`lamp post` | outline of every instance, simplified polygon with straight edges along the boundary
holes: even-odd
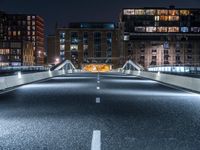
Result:
[[[60,60],[61,59],[57,58],[55,60],[55,64],[58,64]]]

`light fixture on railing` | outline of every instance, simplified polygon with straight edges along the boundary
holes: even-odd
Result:
[[[16,73],[18,74],[18,78],[22,78],[21,72]]]

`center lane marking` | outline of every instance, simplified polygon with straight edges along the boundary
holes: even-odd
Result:
[[[99,130],[94,130],[93,133],[91,146],[91,150],[101,150],[101,131]]]

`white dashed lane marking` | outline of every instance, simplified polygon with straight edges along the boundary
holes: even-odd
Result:
[[[101,150],[101,131],[99,130],[94,130],[93,133],[91,146],[91,150]]]
[[[100,103],[100,97],[96,97],[96,103]]]

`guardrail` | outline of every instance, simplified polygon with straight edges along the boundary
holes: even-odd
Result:
[[[200,66],[195,66],[179,65],[165,65],[163,66],[151,66],[146,69],[149,71],[156,72],[160,71],[161,72],[165,72],[180,73],[200,73]]]
[[[45,71],[49,70],[50,67],[40,66],[0,66],[0,71],[42,71],[40,70]]]
[[[44,72],[35,73],[29,74],[21,74],[21,72],[17,72],[19,73],[17,75],[2,77],[0,77],[0,90],[3,90],[19,86],[26,84],[27,84],[38,81],[46,79],[57,76],[62,75],[67,73],[71,73],[74,71],[72,70],[66,70],[62,69],[64,70],[49,71],[51,70]]]
[[[187,77],[174,75],[167,74],[163,74],[159,72],[155,73],[153,72],[137,71],[126,70],[124,73],[131,74],[133,75],[142,77],[150,79],[164,83],[179,87],[186,89],[192,90],[193,91],[200,92],[200,79],[198,78]]]

